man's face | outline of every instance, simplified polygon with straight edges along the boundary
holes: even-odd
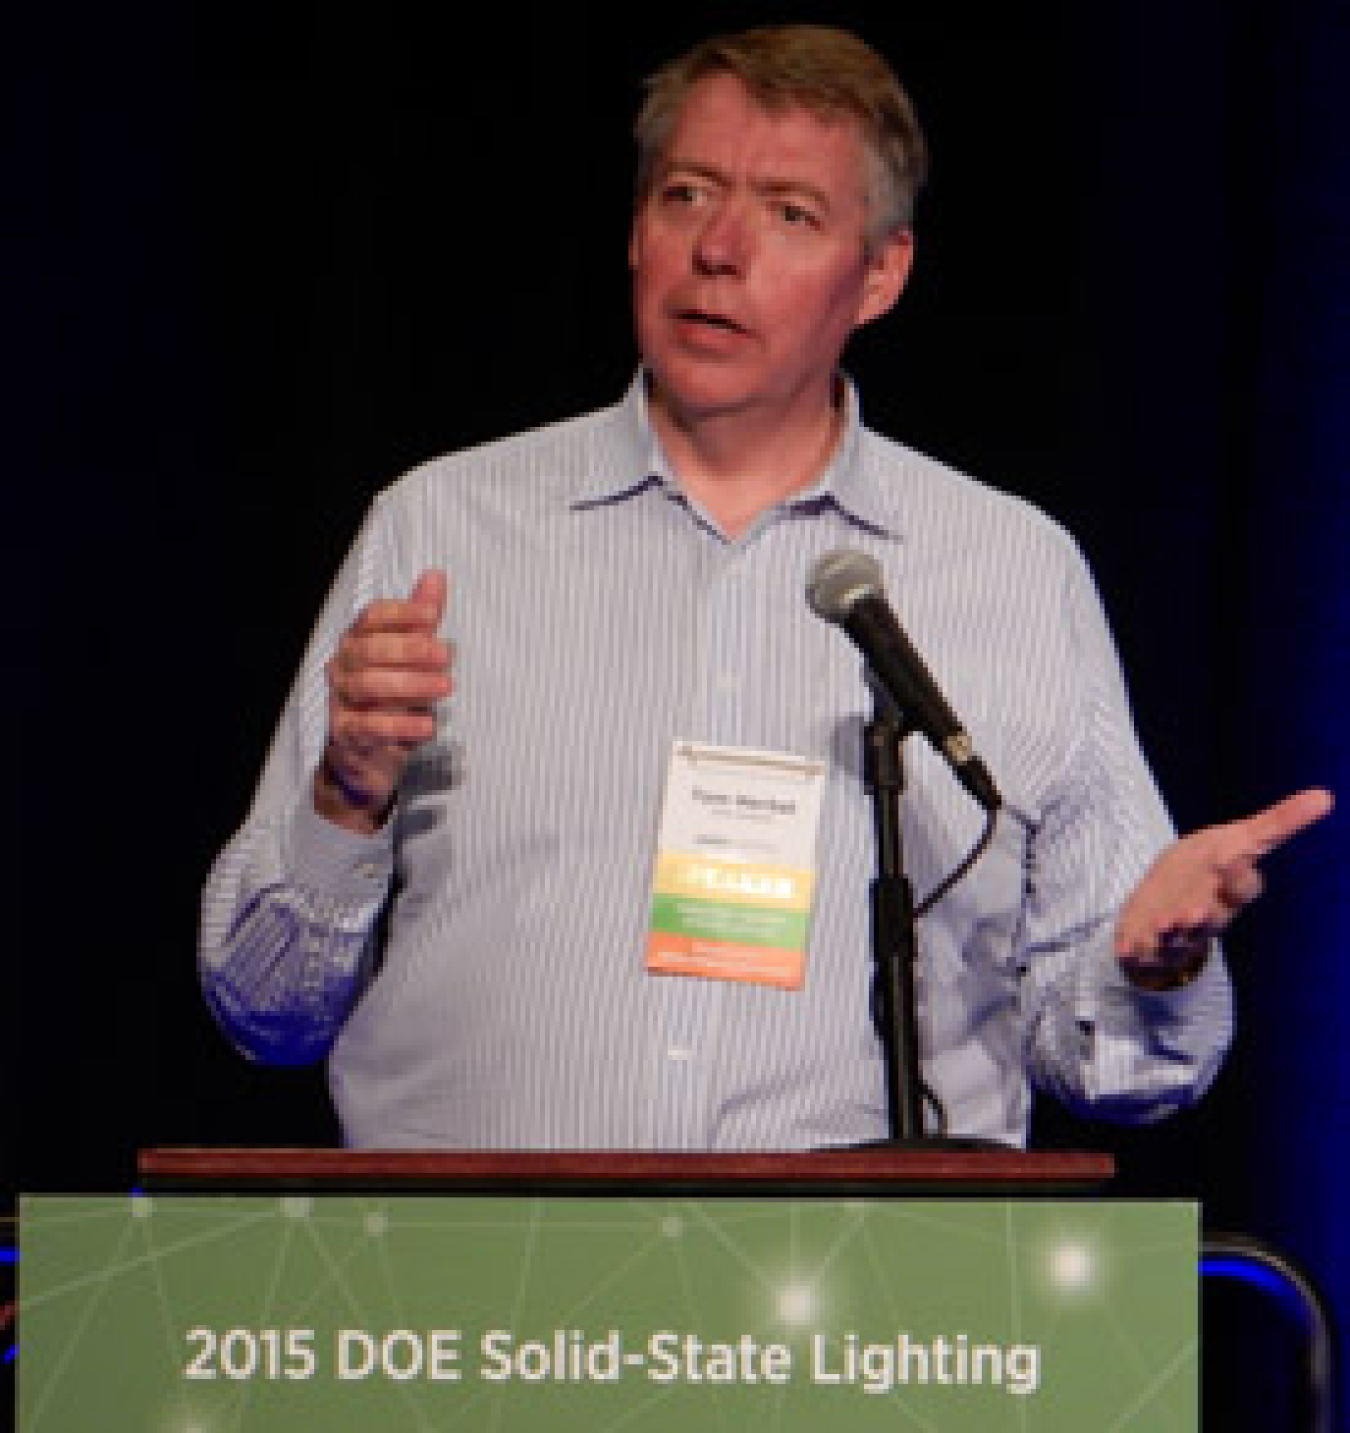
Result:
[[[910,241],[907,232],[867,253],[864,143],[852,118],[825,120],[802,107],[766,111],[732,75],[715,75],[697,82],[680,111],[665,155],[635,216],[629,247],[638,346],[655,381],[654,402],[682,426],[739,412],[781,422],[818,414],[830,401],[838,358],[852,330],[891,307],[909,273]]]

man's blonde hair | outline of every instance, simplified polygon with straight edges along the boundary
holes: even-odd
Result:
[[[868,241],[873,244],[912,224],[915,199],[927,173],[927,147],[912,104],[887,62],[871,47],[851,32],[817,25],[790,25],[760,28],[709,38],[659,69],[647,82],[645,99],[635,125],[638,154],[636,185],[639,201],[647,196],[682,106],[693,86],[708,76],[727,73],[737,77],[758,102],[772,111],[798,105],[826,118],[850,116],[860,124],[868,162]]]

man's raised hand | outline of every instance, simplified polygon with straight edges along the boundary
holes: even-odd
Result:
[[[1266,855],[1332,810],[1333,798],[1327,790],[1312,788],[1288,797],[1250,817],[1201,830],[1177,840],[1160,855],[1123,906],[1115,934],[1115,953],[1129,977],[1144,988],[1166,988],[1181,982],[1201,965],[1210,941],[1265,888],[1259,862]]]
[[[328,731],[324,753],[314,781],[315,808],[326,818],[355,831],[372,833],[387,816],[397,784],[414,750],[436,734],[435,704],[451,692],[449,645],[436,635],[446,606],[447,581],[445,573],[431,569],[421,575],[406,599],[377,599],[366,606],[343,635],[326,669],[328,688]]]

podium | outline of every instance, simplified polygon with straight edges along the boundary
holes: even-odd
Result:
[[[24,1377],[20,1429],[96,1426],[112,1395],[127,1426],[246,1427],[253,1433],[320,1427],[335,1433],[490,1427],[500,1432],[685,1433],[690,1426],[750,1433],[862,1433],[908,1425],[959,1433],[1056,1433],[1065,1428],[1148,1426],[1195,1433],[1198,1354],[1195,1206],[1100,1198],[1114,1172],[1108,1155],[933,1147],[716,1154],[612,1151],[363,1151],[280,1148],[150,1148],[138,1155],[139,1189],[119,1196],[38,1197],[22,1202]]]
[[[748,1197],[799,1195],[944,1197],[957,1194],[1002,1198],[1033,1194],[1067,1196],[1102,1193],[1115,1173],[1110,1155],[1087,1152],[1033,1152],[1009,1149],[954,1149],[935,1145],[933,1149],[850,1148],[797,1153],[686,1153],[617,1151],[443,1151],[165,1147],[142,1150],[137,1157],[137,1172],[146,1190],[183,1191],[285,1189],[335,1192],[365,1190],[460,1193],[739,1194]]]

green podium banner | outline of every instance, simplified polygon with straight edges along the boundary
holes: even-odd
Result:
[[[89,1433],[114,1427],[146,1433],[449,1433],[453,1430],[750,1433],[754,1430],[869,1430],[1190,1433],[1197,1428],[1198,1212],[1192,1203],[1116,1201],[461,1196],[41,1196],[20,1200],[19,1433]]]

